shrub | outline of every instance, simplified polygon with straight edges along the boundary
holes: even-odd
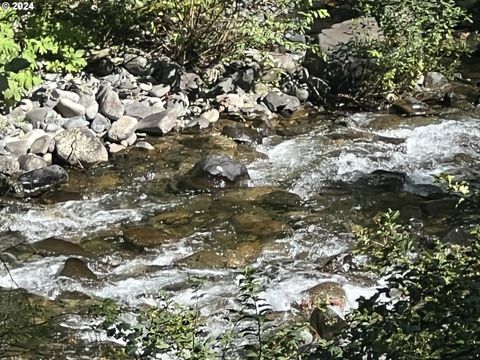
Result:
[[[342,75],[346,77],[346,83],[339,85],[331,84],[340,91],[348,91],[361,100],[367,100],[378,99],[391,92],[398,93],[412,90],[420,76],[428,71],[439,71],[450,77],[456,69],[460,59],[467,51],[465,43],[455,38],[454,33],[455,29],[466,17],[466,12],[456,5],[455,0],[443,0],[434,2],[427,0],[388,0],[384,1],[368,0],[353,1],[363,14],[375,18],[381,29],[381,37],[364,39],[356,38],[329,58],[338,68],[339,58],[341,63]]]

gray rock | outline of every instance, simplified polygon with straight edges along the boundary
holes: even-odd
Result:
[[[76,279],[91,280],[97,280],[97,276],[91,271],[86,263],[82,259],[76,258],[68,258],[65,262],[64,266],[59,275],[67,277]]]
[[[149,106],[142,102],[138,102],[134,101],[136,102],[128,103],[124,104],[125,111],[125,115],[137,118],[138,119],[142,119],[154,113],[160,112],[164,110],[162,107],[154,106]]]
[[[194,73],[183,73],[181,76],[180,86],[180,90],[188,95],[190,99],[194,95],[198,94],[204,84],[203,80],[202,80],[198,74]]]
[[[13,142],[8,142],[5,146],[5,150],[9,153],[18,157],[19,156],[27,154],[28,151],[30,147],[28,142],[26,141],[11,141]]]
[[[24,171],[30,171],[47,167],[47,163],[43,158],[33,154],[26,154],[28,155],[23,155],[18,158],[19,166],[20,164],[20,169]]]
[[[86,70],[98,76],[102,77],[110,75],[114,70],[115,69],[115,65],[110,59],[106,58],[96,60],[88,65]]]
[[[106,132],[111,126],[111,124],[110,120],[103,116],[102,114],[98,113],[90,125],[90,127],[95,133],[100,134]]]
[[[136,133],[132,133],[127,139],[121,141],[120,144],[126,147],[133,145],[136,141],[137,140],[137,136]]]
[[[10,176],[19,171],[20,167],[20,165],[16,158],[11,156],[6,156],[0,155],[0,173],[3,174]]]
[[[79,116],[77,117],[73,117],[66,120],[65,121],[63,125],[63,128],[68,129],[80,128],[85,127],[85,128],[89,126],[90,124],[83,116]]]
[[[60,184],[68,181],[68,174],[63,168],[57,165],[53,165],[46,167],[30,171],[19,176],[17,181],[20,188],[20,193],[33,196],[47,191]]]
[[[56,135],[54,139],[55,141],[55,155],[62,161],[66,162],[71,165],[89,165],[98,163],[108,161],[108,154],[106,149],[99,139],[95,135],[93,132],[85,128],[78,128],[76,129],[66,130]]]
[[[155,97],[161,98],[165,96],[171,91],[171,87],[168,85],[156,85],[152,87],[153,88],[149,91],[149,95]]]
[[[272,54],[272,58],[274,67],[279,68],[285,70],[288,74],[292,75],[297,71],[298,67],[298,66],[290,55],[286,54]]]
[[[157,113],[151,115],[139,121],[137,128],[138,131],[144,132],[151,135],[162,135],[167,133],[173,129],[176,123],[177,117],[176,109],[170,109],[172,110],[167,110]]]
[[[154,150],[155,148],[149,143],[145,141],[140,141],[136,143],[134,147],[141,148],[149,150]]]
[[[132,74],[138,76],[147,76],[152,73],[153,69],[147,58],[139,55],[133,54],[125,54],[125,60],[123,65],[126,70]]]
[[[440,88],[448,84],[449,82],[447,78],[442,74],[438,72],[427,72],[424,77],[423,86],[426,88],[431,89]]]
[[[296,97],[289,95],[284,94],[276,91],[272,91],[267,94],[263,100],[268,109],[273,112],[284,113],[290,113],[295,111],[300,108],[300,101]]]
[[[80,98],[80,97],[77,93],[70,91],[62,90],[57,88],[52,91],[52,97],[59,100],[63,98],[65,99],[69,99],[71,101],[77,104]]]
[[[355,182],[355,184],[375,189],[384,192],[397,192],[402,191],[407,180],[407,177],[405,173],[392,171],[382,170],[376,170],[370,173],[360,176]]]
[[[52,165],[53,161],[53,158],[52,153],[47,153],[43,155],[42,158],[46,161],[48,165]],[[54,143],[52,140],[52,144]]]
[[[230,93],[234,91],[235,89],[234,81],[233,77],[228,77],[223,79],[215,85],[211,89],[208,93],[208,97],[213,97]]]
[[[104,85],[99,91],[97,95],[97,100],[99,104],[99,112],[111,120],[116,120],[120,118],[124,113],[124,108],[117,93],[108,85]]]
[[[45,154],[50,151],[51,147],[53,143],[52,139],[49,135],[45,135],[33,141],[35,142],[30,146],[30,152],[34,154],[38,154],[42,155]]]
[[[180,117],[185,115],[189,106],[189,100],[186,94],[184,93],[180,92],[178,93],[173,95],[169,97],[166,108],[168,109],[166,110],[175,109],[176,113],[177,113],[177,117]]]
[[[108,138],[112,141],[116,142],[120,142],[129,138],[134,133],[136,129],[138,124],[138,120],[136,118],[124,115],[119,119],[113,123],[111,127],[108,131]]]
[[[216,109],[210,109],[210,110],[203,112],[200,116],[201,119],[205,119],[206,120],[210,123],[214,123],[218,121],[220,116],[220,114],[218,110]]]
[[[40,128],[40,124],[44,123],[49,113],[53,110],[49,108],[38,108],[32,110],[25,115],[25,120],[32,124],[35,128]]]
[[[124,146],[120,144],[112,143],[113,144],[108,144],[108,151],[113,154],[114,153],[116,153],[122,151],[126,149],[126,146]]]
[[[154,66],[154,71],[152,77],[156,79],[158,83],[168,85],[175,91],[179,88],[181,77],[181,66],[167,58],[161,58]]]
[[[21,137],[19,140],[24,141],[26,141],[29,145],[30,146],[39,138],[45,135],[45,131],[41,129],[35,129],[30,131]]]
[[[195,179],[201,179],[206,180],[205,184],[216,186],[221,186],[225,183],[235,184],[242,180],[246,180],[250,179],[246,166],[227,156],[221,155],[208,155],[196,164],[192,169],[187,172],[186,176]],[[201,183],[196,182],[198,186]]]
[[[77,116],[81,116],[85,115],[86,111],[85,107],[82,105],[71,100],[67,98],[60,98],[58,103],[54,109],[64,117],[68,118]]]
[[[87,120],[93,120],[98,112],[99,108],[99,105],[93,96],[83,94],[80,98],[79,103],[85,107],[85,116]]]

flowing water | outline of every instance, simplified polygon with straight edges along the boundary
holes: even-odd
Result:
[[[5,200],[0,208],[0,226],[11,235],[3,237],[2,250],[19,242],[30,243],[52,237],[61,238],[81,245],[96,255],[86,259],[99,281],[81,281],[59,275],[68,255],[37,255],[13,254],[10,260],[10,273],[0,268],[0,287],[11,288],[17,286],[54,299],[65,291],[78,291],[88,295],[110,298],[133,305],[155,304],[160,289],[171,291],[174,301],[189,305],[196,304],[205,315],[220,313],[236,295],[239,268],[243,267],[242,254],[235,256],[244,241],[255,245],[248,258],[266,283],[265,298],[277,311],[288,311],[304,290],[327,280],[338,282],[346,291],[348,306],[354,306],[356,297],[375,292],[375,284],[346,271],[341,266],[330,272],[324,265],[333,257],[345,251],[352,244],[351,224],[361,222],[376,212],[391,207],[398,208],[413,217],[424,217],[420,208],[422,198],[407,189],[419,184],[433,184],[433,175],[445,172],[459,174],[468,179],[476,177],[475,165],[480,161],[480,119],[472,115],[449,115],[442,117],[403,119],[377,114],[364,113],[353,115],[347,119],[352,125],[347,129],[339,127],[327,130],[321,125],[305,134],[283,139],[267,138],[256,150],[267,155],[268,159],[259,159],[247,165],[250,175],[249,192],[232,189],[198,193],[165,191],[165,185],[185,161],[175,156],[187,158],[197,150],[177,138],[178,148],[162,148],[162,161],[143,153],[133,157],[119,158],[110,165],[77,182],[73,173],[69,190],[77,188],[84,197],[65,201],[40,202]],[[147,227],[168,232],[175,239],[142,249],[126,245],[121,232],[130,226]],[[377,169],[401,172],[407,175],[406,191],[395,192],[372,188],[356,180]],[[264,195],[283,189],[300,196],[300,204],[282,205],[282,198],[267,201]],[[248,221],[243,230],[232,225],[231,216],[240,213],[252,213],[262,219],[261,223]],[[84,331],[82,335],[91,341],[103,338],[101,334]],[[157,222],[154,217],[171,213],[171,219],[185,219]],[[64,325],[83,327],[77,319]]]

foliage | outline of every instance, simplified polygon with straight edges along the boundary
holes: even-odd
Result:
[[[19,101],[24,93],[40,83],[38,73],[41,62],[49,71],[65,71],[72,72],[80,70],[86,63],[83,57],[83,52],[75,49],[67,43],[62,42],[50,30],[48,23],[40,23],[28,14],[20,14],[13,10],[0,10],[0,104],[5,103],[9,104],[15,101]]]
[[[480,265],[478,259],[480,255],[480,238],[465,246],[441,243],[437,241],[425,248],[417,248],[417,256],[411,256],[410,247],[404,245],[411,236],[407,230],[393,223],[394,217],[390,211],[372,230],[363,234],[374,238],[389,239],[393,241],[389,246],[393,252],[388,259],[389,267],[385,266],[384,250],[380,249],[386,245],[382,242],[361,240],[363,244],[368,244],[368,252],[373,251],[370,267],[377,267],[379,274],[384,278],[385,284],[371,299],[360,298],[358,309],[352,312],[347,318],[349,326],[335,342],[334,347],[340,350],[335,357],[324,349],[318,351],[314,358],[319,359],[337,358],[360,359],[469,359],[480,356],[479,344],[480,334]],[[375,254],[382,254],[378,258]]]
[[[375,18],[381,30],[381,34],[377,37],[362,38],[358,35],[350,42],[336,53],[330,56],[334,59],[344,59],[341,65],[348,82],[341,90],[347,90],[361,99],[368,100],[391,93],[398,93],[412,90],[417,80],[427,71],[439,71],[448,76],[452,75],[459,64],[460,57],[468,51],[465,43],[455,38],[454,32],[457,25],[467,18],[464,10],[457,6],[454,0],[443,0],[435,2],[427,0],[388,0],[384,1],[368,0],[356,0],[355,4],[364,15]],[[358,33],[364,32],[359,25]]]
[[[446,174],[441,174],[435,177],[435,183],[445,184],[449,192],[460,196],[457,206],[471,196],[470,188],[467,182],[463,181],[459,182],[453,182],[454,176]]]

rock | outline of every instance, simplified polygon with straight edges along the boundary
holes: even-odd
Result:
[[[103,58],[95,61],[91,63],[87,66],[86,71],[90,72],[98,76],[103,77],[112,74],[115,68],[115,64],[108,58]]]
[[[442,218],[449,217],[455,215],[458,211],[457,205],[460,197],[453,196],[439,199],[435,199],[426,201],[420,204],[422,211],[427,215],[433,217],[437,217]]]
[[[30,131],[21,137],[19,138],[21,139],[18,140],[25,141],[29,144],[30,148],[32,144],[39,138],[40,138],[45,135],[45,131],[41,129],[35,129]]]
[[[108,138],[112,141],[117,142],[121,142],[121,141],[129,138],[135,131],[137,129],[138,121],[136,118],[124,115],[114,122],[108,131]]]
[[[449,82],[447,78],[442,74],[438,72],[427,72],[424,77],[423,86],[428,89],[437,89],[442,87],[448,84]]]
[[[181,66],[167,58],[161,58],[154,66],[154,70],[152,76],[158,83],[162,84],[169,85],[174,92],[179,88],[181,77]]]
[[[82,259],[76,258],[69,258],[65,261],[64,266],[59,275],[67,277],[76,279],[80,279],[97,280],[97,276],[91,271],[86,263]]]
[[[177,236],[170,234],[165,231],[141,226],[137,227],[132,227],[127,229],[123,231],[124,237],[125,235],[125,240],[137,246],[146,247],[156,247],[162,245],[171,240],[179,238]]]
[[[47,191],[58,185],[68,181],[68,175],[64,169],[57,165],[54,165],[30,171],[19,176],[17,180],[21,190],[20,192],[26,195],[34,196]]]
[[[131,136],[124,140],[123,140],[119,143],[122,143],[120,144],[126,147],[131,146],[137,141],[137,137],[136,133],[132,133]]]
[[[176,264],[183,266],[189,269],[195,269],[214,268],[212,269],[224,268],[226,264],[226,259],[214,252],[209,250],[202,250],[181,260]]]
[[[236,124],[228,125],[223,127],[221,133],[225,136],[229,137],[238,142],[253,143],[262,143],[262,140],[265,136],[261,134],[256,130],[252,128],[244,126],[243,124],[238,123]]]
[[[165,134],[169,132],[173,129],[176,124],[177,114],[175,109],[171,109],[150,115],[143,119],[138,122],[137,131],[143,132],[152,135],[161,135]]]
[[[36,155],[30,154],[26,154],[28,155],[23,155],[18,158],[19,166],[20,164],[20,169],[24,171],[30,171],[47,167],[47,163],[43,158]]]
[[[19,171],[20,167],[20,165],[16,158],[16,157],[0,155],[0,174],[2,174],[10,176]]]
[[[87,120],[93,120],[97,114],[99,109],[99,105],[93,96],[85,94],[81,96],[79,100],[79,104],[83,105],[85,108],[85,116]]]
[[[298,208],[302,202],[302,198],[298,195],[287,191],[281,190],[275,190],[269,193],[262,196],[258,199],[258,202],[261,203],[262,207],[266,208],[267,207],[277,209],[275,210]]]
[[[53,97],[59,100],[62,98],[67,99],[75,103],[77,103],[79,101],[80,97],[78,94],[72,91],[68,91],[59,89],[60,88],[55,88],[52,93],[52,97]]]
[[[125,57],[123,67],[130,73],[136,76],[147,76],[151,74],[153,70],[153,68],[149,62],[148,59],[143,56],[138,55],[134,54],[125,54]]]
[[[68,241],[53,237],[38,241],[32,244],[32,247],[43,254],[47,255],[66,256],[77,256],[88,257],[92,255],[79,245]]]
[[[403,190],[403,191],[411,193],[422,197],[429,198],[434,198],[440,196],[445,195],[444,191],[439,187],[435,185],[431,184],[406,184]]]
[[[171,87],[168,85],[155,85],[157,86],[153,86],[151,90],[149,91],[149,95],[155,97],[162,98],[168,94],[171,90]]]
[[[237,234],[249,236],[260,239],[266,239],[264,238],[272,239],[283,236],[291,231],[286,224],[280,221],[274,220],[264,213],[258,212],[251,212],[236,214],[229,219],[229,221]]]
[[[284,94],[280,92],[275,91],[271,91],[264,97],[263,101],[269,110],[273,112],[290,114],[299,109],[301,105],[299,100],[293,96]]]
[[[189,106],[189,100],[186,94],[180,92],[176,94],[169,96],[167,103],[167,107],[166,105],[167,110],[174,109],[176,110],[177,116],[178,117],[184,116]]]
[[[69,129],[82,128],[86,128],[91,124],[82,116],[78,116],[80,117],[75,117],[67,119],[63,124],[63,128],[68,130]]]
[[[406,174],[401,172],[388,171],[384,170],[376,170],[368,174],[364,175],[358,178],[355,182],[355,184],[362,186],[373,188],[380,191],[387,192],[397,192],[402,191],[406,182],[407,178]]]
[[[198,74],[194,73],[190,72],[192,73],[182,73],[180,83],[179,90],[187,94],[190,99],[194,98],[200,91],[204,83],[203,81]]]
[[[29,143],[26,141],[11,141],[13,142],[8,142],[5,146],[5,150],[9,153],[16,156],[26,155],[29,149]]]
[[[97,100],[99,104],[99,112],[103,115],[111,120],[118,120],[124,113],[124,109],[123,105],[120,100],[119,95],[115,91],[111,89],[110,85],[104,85],[97,94]]]
[[[393,104],[390,109],[394,113],[401,115],[408,116],[423,116],[428,114],[429,110],[428,105],[417,99],[410,96],[404,99]]]
[[[85,107],[82,105],[71,100],[67,98],[60,98],[58,103],[55,108],[56,111],[64,117],[68,118],[77,116],[81,116],[85,115],[86,111]]]
[[[134,101],[136,102],[128,103],[124,104],[125,111],[125,115],[129,116],[134,117],[140,120],[148,116],[159,112],[164,111],[164,108],[157,106],[149,106],[145,104],[142,102],[138,102]]]
[[[47,117],[52,111],[52,109],[48,108],[38,108],[32,110],[25,115],[25,120],[32,124],[35,128],[40,128],[40,124],[44,123]]]
[[[140,141],[135,144],[135,147],[140,148],[142,148],[148,150],[154,150],[155,148],[149,143],[145,141]]]
[[[200,115],[200,118],[204,119],[210,123],[214,123],[218,121],[220,116],[219,111],[216,109],[211,109],[204,112]]]
[[[278,54],[272,53],[273,66],[284,70],[289,74],[292,75],[297,71],[298,67],[298,66],[290,55],[286,54]]]
[[[108,154],[106,149],[102,143],[97,138],[93,132],[84,128],[76,128],[78,129],[66,130],[61,132],[55,136],[55,155],[62,161],[75,166],[91,165],[101,162],[108,161]]]
[[[90,125],[90,128],[96,133],[100,134],[106,132],[111,127],[111,123],[110,120],[103,116],[102,114],[98,113]]]
[[[196,164],[192,169],[188,171],[187,176],[195,178],[204,178],[222,182],[232,183],[236,183],[240,181],[250,179],[246,166],[227,156],[219,155],[208,155]]]
[[[124,150],[126,149],[126,146],[119,144],[111,143],[113,144],[108,144],[108,151],[113,154]]]
[[[256,260],[260,256],[262,249],[262,245],[258,242],[252,242],[248,242],[240,243],[236,248],[228,251],[227,258],[227,267],[243,268],[247,266]]]
[[[346,321],[330,308],[323,309],[315,308],[312,312],[309,321],[312,327],[322,339],[331,340],[344,329],[347,325]]]

